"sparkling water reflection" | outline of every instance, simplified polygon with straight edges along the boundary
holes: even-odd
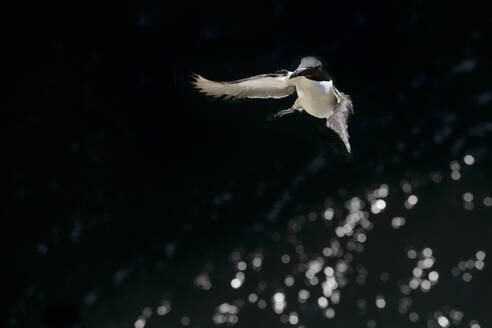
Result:
[[[232,267],[214,273],[218,277],[232,269],[232,277],[228,288],[221,279],[202,271],[193,281],[194,285],[205,292],[216,293],[209,299],[217,299],[214,312],[194,317],[181,317],[180,324],[185,326],[192,322],[198,322],[197,326],[207,326],[207,321],[217,325],[235,326],[241,324],[243,316],[254,315],[255,311],[272,311],[279,323],[299,327],[309,327],[320,322],[316,312],[328,321],[338,317],[339,310],[346,321],[347,310],[354,305],[358,310],[358,316],[366,317],[366,327],[377,327],[379,320],[373,309],[386,312],[398,313],[401,317],[396,322],[418,323],[429,328],[458,326],[463,323],[471,327],[480,327],[478,321],[458,307],[450,307],[445,299],[435,303],[436,309],[418,306],[424,295],[431,294],[442,283],[449,285],[460,283],[452,277],[458,278],[465,284],[473,283],[473,277],[486,268],[486,252],[480,249],[472,251],[473,257],[458,262],[449,270],[439,263],[441,249],[437,250],[429,246],[402,245],[399,257],[392,261],[401,264],[409,260],[409,276],[394,275],[384,271],[385,267],[364,266],[366,249],[371,248],[371,235],[378,229],[384,229],[387,234],[404,233],[415,217],[410,213],[419,209],[421,191],[433,184],[439,184],[441,189],[457,180],[451,176],[447,181],[435,172],[413,182],[402,180],[396,187],[386,182],[358,195],[327,199],[321,210],[295,216],[288,220],[283,230],[275,231],[267,238],[268,234],[263,234],[253,249],[244,248],[232,250],[229,254],[228,261]],[[463,192],[461,196],[466,211],[475,210],[466,203],[472,203],[477,196],[469,192]],[[142,313],[135,323],[135,327],[143,327],[150,318],[150,308],[148,314]],[[171,305],[167,302],[157,306],[156,312],[162,316],[170,311]],[[453,159],[449,166],[451,173],[461,171],[462,167],[459,161]],[[475,163],[475,158],[467,154],[461,162],[469,166]],[[383,213],[390,206],[393,213],[400,212],[402,216],[389,217]],[[487,196],[479,195],[484,200],[483,207],[488,207]],[[368,278],[372,282],[368,289],[359,289],[368,283]],[[224,260],[209,265],[220,267]],[[220,292],[230,288],[238,292]],[[396,296],[395,292],[399,293],[396,304],[392,301]],[[187,309],[172,309],[181,313]],[[221,294],[229,295],[219,301]],[[398,203],[397,199],[404,199],[404,203]]]

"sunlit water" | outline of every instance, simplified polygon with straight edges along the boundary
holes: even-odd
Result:
[[[488,151],[479,150],[443,161],[442,166],[423,174],[401,180],[383,181],[356,192],[344,191],[303,205],[301,213],[289,216],[289,207],[297,201],[291,197],[293,190],[325,167],[322,154],[313,158],[266,213],[264,218],[252,226],[250,230],[225,243],[218,243],[203,257],[179,262],[174,259],[177,245],[171,243],[165,247],[163,258],[153,258],[154,264],[133,264],[116,270],[112,277],[104,278],[117,295],[123,295],[125,304],[121,305],[111,290],[87,287],[79,301],[86,316],[85,324],[142,328],[147,327],[250,327],[254,325],[260,327],[290,326],[303,328],[324,326],[345,327],[468,327],[473,328],[488,327],[491,318],[489,309],[490,273],[487,265],[490,248],[488,222],[492,217],[492,197],[489,180],[484,179],[480,166],[487,162]],[[32,304],[45,302],[50,292],[33,282],[19,302],[15,313],[20,315]],[[41,259],[51,254],[56,246],[56,233],[37,244],[36,252]],[[74,219],[69,235],[73,243],[77,243],[83,230],[80,221]],[[104,311],[109,305],[128,309],[116,317],[108,317]],[[10,320],[12,327],[23,320],[14,316]]]
[[[205,263],[204,268],[188,278],[188,285],[161,291],[165,295],[159,303],[142,304],[142,312],[135,315],[134,327],[139,328],[150,326],[231,327],[266,326],[318,327],[322,325],[342,327],[407,327],[487,327],[490,316],[483,312],[483,304],[473,311],[473,306],[462,307],[464,298],[471,302],[470,291],[480,288],[480,283],[474,281],[487,279],[487,252],[473,244],[468,246],[466,238],[456,240],[460,249],[459,254],[455,254],[439,241],[439,224],[445,224],[446,219],[434,223],[432,215],[418,210],[422,203],[433,201],[438,208],[447,202],[460,204],[452,207],[466,224],[476,225],[485,213],[490,220],[492,201],[490,192],[473,194],[459,184],[472,174],[477,161],[473,155],[467,154],[413,181],[402,180],[398,184],[384,183],[356,194],[327,198],[321,211],[309,212],[289,218],[285,226],[273,231],[263,225],[252,231],[255,247],[231,248],[227,257],[216,259],[199,259]],[[407,237],[416,229],[428,229],[424,233],[433,237],[414,241]],[[436,195],[447,189],[462,190],[440,201]],[[376,241],[374,235],[384,238]],[[388,207],[393,215],[386,214]],[[420,223],[412,227],[415,220]]]

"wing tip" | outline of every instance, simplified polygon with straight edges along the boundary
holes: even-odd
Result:
[[[196,89],[201,93],[208,96],[218,99],[222,98],[224,100],[235,100],[240,98],[234,94],[229,94],[221,92],[217,92],[217,90],[214,90],[218,84],[221,84],[221,82],[212,81],[207,79],[200,75],[196,73],[192,72],[190,75],[191,83],[195,89]]]
[[[190,81],[192,85],[196,88],[198,87],[199,81],[203,79],[203,77],[196,73],[192,72],[189,75]]]
[[[208,96],[213,96],[211,97],[217,98],[218,97],[214,94],[206,90],[206,86],[204,85],[208,82],[212,82],[202,76],[196,73],[192,72],[193,73],[190,73],[189,77],[191,81],[190,81],[194,88],[198,90],[199,92],[204,94]]]

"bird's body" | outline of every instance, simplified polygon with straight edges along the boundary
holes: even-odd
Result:
[[[293,72],[281,70],[271,74],[264,74],[229,82],[218,82],[209,80],[195,74],[194,86],[207,95],[217,97],[223,96],[227,99],[248,98],[282,98],[296,92],[298,97],[291,108],[278,112],[275,116],[281,116],[298,111],[305,111],[312,116],[323,119],[327,119],[326,125],[337,133],[344,143],[349,153],[351,149],[348,140],[347,122],[349,114],[353,112],[352,103],[349,96],[337,90],[329,76],[324,70],[320,61],[313,57],[303,57],[299,67]]]
[[[337,104],[337,100],[333,91],[333,85],[332,81],[316,81],[303,77],[298,77],[300,78],[292,79],[296,88],[299,103],[307,113],[318,118],[328,118],[333,112]]]

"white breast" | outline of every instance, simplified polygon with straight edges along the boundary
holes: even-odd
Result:
[[[336,105],[336,98],[333,92],[333,86],[332,81],[314,81],[303,77],[299,77],[294,80],[299,100],[303,108],[311,115],[320,118],[328,118],[332,113]]]

